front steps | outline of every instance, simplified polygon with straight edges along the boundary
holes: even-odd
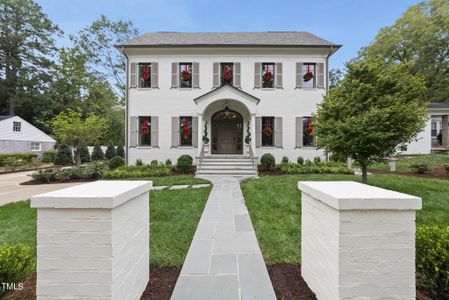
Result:
[[[212,175],[220,175],[243,176],[257,176],[257,166],[252,167],[250,158],[240,155],[214,155],[212,156],[205,156],[202,161],[201,166],[199,166],[197,170],[196,175],[203,175],[207,176]],[[197,160],[198,163],[198,157]]]

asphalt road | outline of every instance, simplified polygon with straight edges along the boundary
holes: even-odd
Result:
[[[5,174],[0,175],[0,206],[8,203],[20,201],[29,199],[32,196],[68,187],[80,184],[79,182],[75,183],[42,184],[38,185],[20,185],[20,183],[31,180],[31,178],[29,175],[33,173],[32,171],[27,171],[29,172],[24,172]]]

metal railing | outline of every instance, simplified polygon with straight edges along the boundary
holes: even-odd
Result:
[[[201,168],[201,167],[204,157],[204,149],[205,145],[203,142],[202,147],[198,158],[197,171]]]
[[[251,144],[249,144],[249,155],[251,162],[252,169],[257,169],[257,157],[254,156],[254,154]]]

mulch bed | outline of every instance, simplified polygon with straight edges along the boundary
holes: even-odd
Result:
[[[282,300],[317,300],[316,296],[310,289],[307,284],[303,279],[301,275],[301,268],[299,264],[276,264],[267,266],[267,267],[277,299]],[[150,280],[140,300],[169,300],[173,291],[180,272],[180,268],[172,267],[150,267]],[[23,283],[23,290],[11,292],[2,299],[6,300],[35,300],[36,296],[35,292],[36,288],[36,276],[34,275],[26,279]],[[418,289],[416,300],[443,300],[443,298],[437,298],[430,296],[427,292]]]
[[[395,172],[391,172],[387,170],[369,169],[367,170],[371,173],[376,174],[400,175],[411,176],[420,178],[431,179],[436,179],[449,180],[449,175],[442,166],[437,166],[432,172],[420,174],[404,170],[398,170]]]

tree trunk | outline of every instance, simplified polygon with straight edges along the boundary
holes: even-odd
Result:
[[[79,167],[81,165],[81,161],[80,152],[78,148],[77,148],[75,152],[75,162],[77,167]]]
[[[362,172],[362,183],[367,184],[368,182],[367,169],[367,165],[365,164],[361,166]]]

